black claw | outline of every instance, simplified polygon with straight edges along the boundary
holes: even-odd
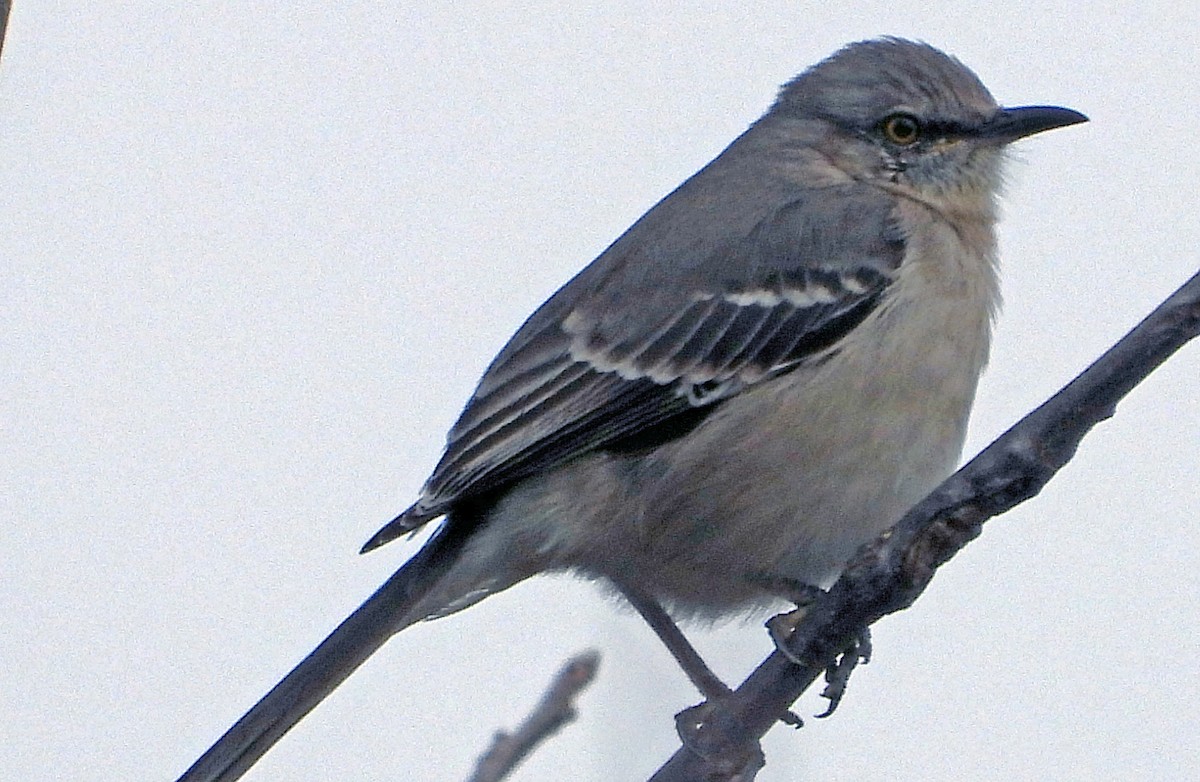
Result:
[[[826,671],[827,685],[820,695],[829,700],[829,707],[822,713],[815,716],[819,719],[827,718],[835,712],[843,697],[850,677],[854,669],[861,663],[865,664],[869,662],[872,649],[869,629],[864,628],[862,632]]]
[[[778,719],[785,724],[798,730],[804,726],[804,722],[802,718],[792,710],[786,710]]]

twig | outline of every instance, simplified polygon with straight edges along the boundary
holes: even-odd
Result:
[[[0,54],[2,54],[4,41],[6,34],[8,20],[11,9],[11,0],[0,0]]]
[[[513,734],[499,731],[495,734],[492,745],[481,757],[469,782],[498,782],[508,775],[537,745],[550,737],[562,727],[574,720],[577,714],[573,702],[576,697],[594,678],[600,658],[596,651],[588,650],[569,660],[559,672],[535,708]]]
[[[1200,272],[1067,386],[1015,425],[904,516],[893,528],[861,550],[829,592],[818,596],[786,644],[794,656],[807,664],[796,666],[776,651],[724,702],[717,704],[694,736],[651,778],[652,782],[675,782],[728,779],[702,758],[720,758],[727,747],[733,753],[762,737],[786,709],[866,627],[885,615],[908,607],[916,600],[939,567],[981,532],[982,523],[1037,494],[1057,471],[1072,458],[1080,441],[1097,423],[1110,417],[1121,399],[1174,352],[1200,332]]]

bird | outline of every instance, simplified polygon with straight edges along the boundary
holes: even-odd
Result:
[[[369,538],[364,553],[441,520],[424,546],[179,778],[181,782],[228,782],[239,777],[382,644],[412,623],[452,614],[541,572],[571,572],[594,580],[626,598],[650,622],[704,694],[719,695],[721,688],[687,644],[675,622],[745,615],[831,583],[850,557],[951,474],[957,463],[1000,301],[996,223],[1006,150],[1018,138],[1087,121],[1081,112],[1055,106],[1002,107],[961,61],[926,43],[890,37],[850,43],[782,85],[770,109],[709,163],[660,201],[533,313],[490,364],[448,435],[444,452],[415,503]]]

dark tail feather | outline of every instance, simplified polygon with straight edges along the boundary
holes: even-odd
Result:
[[[456,559],[467,537],[467,527],[448,519],[420,551],[331,633],[326,639],[232,727],[179,778],[178,782],[231,782],[238,779],[294,725],[336,688],[392,635],[422,617],[410,615],[417,604],[430,590]]]

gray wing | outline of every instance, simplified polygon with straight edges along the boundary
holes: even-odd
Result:
[[[672,222],[653,211],[531,316],[489,368],[448,437],[447,449],[427,483],[419,501],[376,534],[362,550],[370,550],[447,512],[455,505],[500,489],[525,476],[548,469],[589,452],[615,447],[652,428],[686,430],[688,422],[751,385],[796,368],[832,347],[879,303],[903,254],[903,242],[892,226],[890,200],[806,190],[728,240],[710,242],[711,250],[698,261],[694,256],[669,257],[672,246],[661,234]],[[668,257],[646,258],[646,246],[668,251]],[[840,205],[838,214],[830,214],[829,205]]]

